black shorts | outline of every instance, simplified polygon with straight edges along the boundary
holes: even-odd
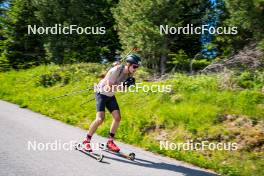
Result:
[[[110,113],[115,110],[119,110],[119,107],[116,99],[115,96],[109,97],[105,95],[98,93],[96,93],[96,110],[97,112],[101,111],[105,111],[105,106],[109,111]]]

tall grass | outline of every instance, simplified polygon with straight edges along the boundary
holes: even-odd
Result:
[[[241,84],[241,78],[235,77],[227,82],[232,84],[222,87],[225,82],[219,75],[203,75],[189,76],[181,74],[170,75],[169,79],[158,82],[143,82],[143,84],[157,84],[161,85],[168,84],[172,85],[172,91],[167,93],[148,93],[141,91],[137,93],[117,93],[117,98],[121,109],[122,119],[117,135],[117,139],[128,143],[142,147],[148,150],[193,163],[200,166],[213,169],[218,172],[227,175],[247,175],[250,173],[257,175],[263,175],[261,157],[255,157],[260,154],[253,151],[239,151],[235,152],[219,151],[215,151],[207,153],[195,151],[175,151],[159,150],[159,142],[156,138],[163,133],[165,134],[164,140],[169,140],[173,142],[182,142],[188,139],[195,139],[214,136],[221,134],[226,135],[230,133],[224,124],[218,123],[218,118],[227,114],[248,116],[246,117],[259,121],[263,120],[264,116],[264,96],[261,90],[264,81],[259,79],[251,84],[246,83],[251,87],[238,87],[234,89],[233,84]],[[66,123],[88,129],[89,125],[95,116],[95,101],[85,102],[94,97],[93,91],[89,91],[72,96],[68,96],[57,99],[51,99],[54,97],[73,92],[89,88],[95,83],[99,81],[99,75],[105,68],[98,64],[78,64],[61,67],[54,65],[36,67],[28,70],[12,71],[0,73],[0,98],[12,102],[62,121]],[[101,127],[97,131],[100,135],[107,136],[112,118],[107,112],[105,121]],[[139,81],[150,75],[142,69],[137,76]]]

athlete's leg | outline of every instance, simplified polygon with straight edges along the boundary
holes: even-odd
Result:
[[[91,124],[88,132],[88,136],[90,136],[90,138],[91,138],[97,129],[102,123],[104,119],[105,115],[105,112],[103,111],[98,112],[96,114],[96,118]],[[88,138],[89,140],[89,137]]]
[[[105,108],[107,99],[106,96],[104,96],[98,93],[96,93],[96,109],[97,113],[96,114],[96,119],[91,123],[87,136],[87,138],[88,141],[89,143],[93,135],[97,129],[102,123],[104,119],[105,115]]]
[[[114,110],[113,112],[112,110],[112,115],[113,119],[112,124],[110,130],[110,136],[110,137],[114,137],[115,136],[111,136],[112,135],[114,135],[115,134],[118,127],[120,123],[121,119],[120,111],[118,110]]]
[[[106,106],[109,111],[112,115],[113,119],[111,127],[109,133],[109,137],[112,138],[113,138],[115,134],[121,120],[121,117],[119,107],[116,99],[114,95],[113,97],[111,97],[110,101],[106,103]]]
[[[118,152],[120,151],[120,149],[113,141],[115,134],[121,120],[120,112],[119,110],[116,110],[112,111],[112,113],[113,119],[111,127],[109,134],[109,138],[107,144],[108,149],[113,151]]]

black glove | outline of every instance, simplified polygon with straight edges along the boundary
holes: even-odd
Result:
[[[128,87],[132,85],[135,85],[135,78],[131,77],[129,77],[123,82],[123,86]]]

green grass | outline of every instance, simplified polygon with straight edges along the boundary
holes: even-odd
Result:
[[[251,80],[247,79],[247,84],[243,84],[244,74],[240,77],[235,77],[230,80],[242,86],[235,89],[220,86],[223,80],[219,78],[219,75],[207,75],[188,76],[181,74],[174,74],[168,79],[161,82],[143,82],[145,85],[156,84],[162,85],[167,84],[171,84],[174,90],[169,93],[146,93],[142,91],[138,93],[117,93],[117,98],[121,109],[122,119],[120,127],[116,136],[118,140],[131,144],[139,146],[148,150],[195,164],[202,167],[212,169],[219,173],[226,175],[264,175],[263,170],[263,149],[260,151],[251,150],[227,151],[210,151],[206,152],[196,151],[181,151],[159,150],[159,142],[155,139],[161,132],[165,132],[167,135],[166,139],[172,142],[182,142],[188,139],[193,139],[216,136],[220,134],[228,136],[233,133],[218,118],[229,114],[243,116],[258,122],[263,121],[264,117],[264,96],[260,89],[263,85],[263,79]],[[49,99],[63,94],[81,90],[90,87],[99,80],[98,75],[106,68],[98,64],[76,64],[76,65],[61,67],[55,65],[41,66],[26,70],[12,71],[0,73],[0,98],[41,113],[69,124],[88,129],[89,125],[95,116],[95,100],[80,106],[94,96],[92,91],[87,92],[73,96],[64,97],[60,99],[49,100]],[[107,136],[111,122],[111,118],[108,112],[105,121],[96,132],[101,135]],[[139,81],[150,75],[143,69],[136,74]]]

